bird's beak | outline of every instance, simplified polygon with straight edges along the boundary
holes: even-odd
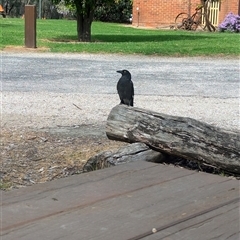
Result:
[[[119,71],[115,71],[122,74],[122,70],[117,70]]]

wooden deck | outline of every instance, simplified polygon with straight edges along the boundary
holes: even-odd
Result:
[[[9,192],[2,192],[2,207],[1,240],[51,240],[55,239],[78,240],[118,240],[141,239],[147,240],[164,239],[204,240],[211,239],[230,239],[235,240],[240,239],[239,220],[239,181],[205,173],[199,173],[171,166],[165,166],[153,163],[140,161],[138,162],[130,163],[111,168],[74,176]],[[151,232],[153,228],[157,230],[156,234]]]

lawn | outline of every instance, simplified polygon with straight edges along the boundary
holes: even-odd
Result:
[[[52,52],[69,52],[102,53],[112,53],[135,54],[171,56],[239,56],[240,52],[240,35],[236,33],[223,33],[217,32],[213,33],[205,32],[193,32],[169,30],[152,30],[133,28],[131,26],[112,23],[93,22],[92,29],[92,43],[81,43],[77,41],[76,21],[72,20],[37,20],[37,48],[47,48]],[[24,46],[24,19],[11,18],[1,19],[1,39],[0,48],[3,49],[7,46]]]

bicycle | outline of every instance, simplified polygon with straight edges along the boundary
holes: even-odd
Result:
[[[194,31],[200,26],[203,28],[201,29],[205,29],[206,25],[205,23],[203,24],[205,17],[205,13],[202,11],[203,7],[202,5],[195,9],[195,13],[194,14],[190,16],[189,14],[183,12],[178,14],[175,19],[175,29],[191,30]]]

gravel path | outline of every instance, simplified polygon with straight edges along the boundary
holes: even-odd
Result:
[[[60,126],[70,126],[86,124],[98,124],[102,125],[106,120],[111,108],[120,103],[116,94],[108,95],[102,94],[87,94],[51,93],[39,93],[25,92],[21,93],[17,92],[4,92],[3,95],[2,127],[13,128],[52,128]],[[146,96],[143,95],[135,97],[135,106],[148,109],[166,114],[190,117],[221,127],[234,130],[237,130],[239,122],[239,104],[238,99],[234,98],[229,99],[198,97],[180,97]],[[80,108],[79,110],[76,106]]]
[[[144,108],[168,114],[192,117],[224,128],[235,130],[239,130],[239,91],[240,87],[239,68],[239,59],[180,58],[172,58],[137,56],[108,55],[29,53],[2,53],[2,127],[26,127],[37,128],[91,124],[100,124],[105,122],[109,112],[119,101],[116,91],[116,84],[120,76],[115,70],[126,68],[131,72],[135,88],[135,106]]]

